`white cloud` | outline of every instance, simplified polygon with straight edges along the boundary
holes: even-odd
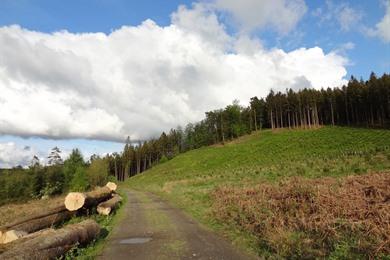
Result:
[[[390,43],[390,0],[387,0],[384,4],[386,11],[384,16],[381,21],[376,24],[375,29],[370,28],[366,30],[367,34],[370,36],[374,36],[379,37],[386,43]]]
[[[362,13],[354,9],[347,5],[346,6],[342,6],[338,13],[336,14],[336,18],[338,21],[343,31],[348,31],[355,27],[359,22],[362,18]]]
[[[334,53],[345,56],[347,52],[354,49],[355,48],[355,44],[352,42],[346,42],[337,46],[333,51]],[[352,65],[353,64],[349,62],[348,65]]]
[[[363,12],[356,8],[352,7],[347,3],[343,2],[335,4],[333,1],[327,0],[325,8],[318,8],[313,11],[311,15],[318,17],[320,24],[327,23],[333,24],[334,21],[337,21],[337,24],[342,31],[348,31],[353,30],[360,29],[359,24],[363,16]]]
[[[64,31],[51,34],[31,31],[16,26],[0,27],[0,126],[0,134],[10,134],[24,136],[39,136],[55,138],[70,138],[77,137],[108,140],[123,140],[129,134],[133,140],[148,138],[170,128],[203,118],[205,111],[222,107],[236,99],[246,102],[253,96],[265,96],[271,88],[283,90],[289,87],[310,86],[317,88],[345,84],[347,59],[335,52],[325,53],[319,47],[299,49],[289,52],[278,49],[265,50],[259,40],[242,35],[235,37],[229,35],[213,11],[198,3],[190,9],[181,6],[172,16],[172,24],[162,28],[149,19],[138,26],[125,26],[107,35],[102,33],[84,33],[76,34]],[[288,21],[282,18],[291,11],[278,15],[286,28]]]
[[[307,7],[304,0],[242,0],[238,1],[234,0],[215,0],[216,7],[229,12],[244,29],[249,30],[257,28],[263,28],[270,25],[272,27],[282,34],[286,34],[292,30],[307,11]]]
[[[32,159],[35,154],[35,152],[32,148],[28,146],[22,147],[17,146],[15,143],[11,142],[6,142],[8,143],[0,143],[0,168],[9,168],[20,165],[23,166],[30,165]]]

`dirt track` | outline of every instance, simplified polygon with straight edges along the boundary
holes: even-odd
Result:
[[[109,238],[101,256],[97,259],[208,259],[251,259],[250,257],[238,252],[224,239],[201,227],[195,222],[180,211],[153,195],[132,191],[128,191],[128,200],[124,208],[124,215]]]

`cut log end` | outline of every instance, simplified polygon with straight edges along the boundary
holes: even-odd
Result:
[[[115,192],[113,191],[116,191],[117,187],[117,186],[118,185],[113,182],[109,182],[106,184],[106,188],[107,186],[111,191]]]
[[[9,231],[8,231],[3,234],[2,235],[1,239],[0,239],[3,244],[9,243],[18,239],[22,237],[27,235],[28,233],[23,231],[11,230]]]
[[[111,208],[107,207],[97,207],[97,212],[101,215],[109,216],[108,215],[110,214],[111,210]]]
[[[65,199],[65,207],[70,211],[75,211],[83,207],[85,203],[86,198],[85,194],[78,192],[72,192],[68,194]]]
[[[112,198],[106,201],[99,204],[97,208],[97,212],[102,215],[108,215],[117,207],[119,203],[122,199],[119,195],[115,194],[114,194]]]

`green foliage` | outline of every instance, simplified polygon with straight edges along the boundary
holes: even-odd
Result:
[[[46,168],[46,180],[45,178],[46,185],[43,194],[46,195],[50,196],[52,195],[61,194],[63,190],[64,186],[65,177],[63,172],[63,168],[62,165],[54,165]]]
[[[33,177],[32,184],[32,197],[35,198],[39,198],[43,195],[43,191],[45,187],[45,175],[43,168],[39,168],[37,167],[33,169],[32,170]]]
[[[79,166],[76,170],[74,175],[69,185],[71,191],[81,191],[79,192],[85,191],[87,190],[89,186],[86,170],[83,166]]]
[[[159,161],[159,163],[164,163],[170,160],[164,155],[163,155]]]
[[[231,225],[225,226],[215,220],[210,211],[212,205],[209,194],[216,188],[222,186],[239,186],[278,181],[291,176],[301,176],[309,178],[314,178],[326,176],[336,178],[347,175],[388,170],[390,166],[390,131],[341,127],[323,127],[315,130],[282,130],[274,132],[268,130],[255,133],[241,138],[225,145],[205,147],[187,152],[176,157],[163,164],[158,164],[144,174],[135,176],[128,180],[128,185],[133,188],[145,190],[157,193],[170,200],[202,222],[214,228],[221,229],[229,234],[234,241],[247,241],[248,234],[237,231],[236,227]],[[286,237],[285,250],[284,256],[305,256],[307,252],[300,239],[295,239],[303,234],[292,234]],[[258,244],[251,240],[245,244],[250,246],[252,251],[259,252]],[[340,247],[335,254],[342,255],[348,249]]]
[[[62,164],[58,163],[48,166],[42,166],[38,163],[35,163],[27,169],[19,168],[8,169],[0,171],[0,205],[5,203],[30,199],[31,198],[40,198],[43,196],[50,196],[60,194],[69,190],[76,191],[84,191],[90,187],[101,185],[105,185],[108,179],[108,163],[106,159],[101,159],[96,156],[89,166],[87,166],[79,150],[74,149],[67,160]],[[113,177],[109,178],[113,181]]]
[[[107,160],[103,159],[97,159],[93,161],[92,161],[91,165],[88,167],[87,171],[87,175],[88,181],[90,186],[93,187],[106,184],[108,177],[108,164]]]
[[[64,168],[63,170],[65,179],[64,182],[64,190],[69,190],[70,187],[71,191],[74,187],[72,186],[73,185],[69,186],[73,181],[74,177],[76,173],[77,169],[84,166],[85,164],[83,157],[81,153],[78,149],[73,149],[72,152],[67,160],[65,160],[64,164]]]
[[[11,202],[31,197],[33,193],[32,185],[34,176],[28,170],[22,169],[9,169],[11,170],[6,170],[0,174],[0,205],[9,202]]]

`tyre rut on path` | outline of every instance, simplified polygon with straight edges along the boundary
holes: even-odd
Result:
[[[108,240],[102,253],[97,259],[138,259],[142,260],[155,259],[254,259],[253,258],[237,251],[229,242],[210,231],[206,230],[193,220],[178,209],[173,207],[156,196],[151,194],[134,191],[127,191],[128,200],[123,209],[124,215],[120,221],[114,228]]]

